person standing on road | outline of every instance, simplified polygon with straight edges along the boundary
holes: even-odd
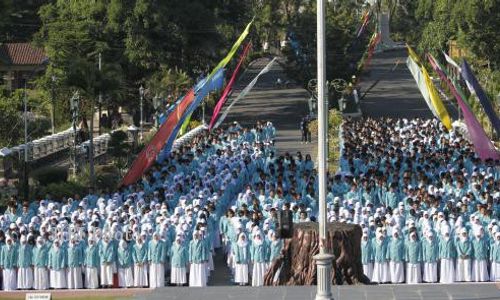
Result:
[[[300,128],[302,136],[301,141],[301,143],[306,143],[311,142],[311,133],[309,129],[309,126],[310,122],[308,117],[306,116],[304,117],[303,117],[300,123]]]

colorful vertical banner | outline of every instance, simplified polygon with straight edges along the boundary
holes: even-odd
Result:
[[[418,65],[414,60],[413,56],[409,55],[407,59],[407,66],[415,80],[418,88],[420,91],[427,105],[433,114],[437,119],[438,115],[434,108],[430,99],[430,98],[429,92],[426,86],[424,77],[421,70]]]
[[[182,127],[185,122],[186,118],[190,117],[192,113],[199,105],[208,94],[216,88],[220,86],[224,79],[224,69],[219,69],[217,73],[214,74],[214,76],[203,79],[203,83],[195,93],[195,98],[192,102],[190,106],[185,112],[173,130],[165,145],[163,149],[163,155],[159,157],[158,161],[162,161],[170,152],[177,136]]]
[[[236,103],[247,95],[255,85],[257,82],[260,76],[261,76],[269,71],[276,60],[277,59],[276,57],[268,63],[251,82],[241,91],[237,97],[225,111],[218,120],[214,126],[214,128],[217,128],[224,120],[231,109]]]
[[[455,86],[449,77],[445,70],[433,56],[429,54],[428,59],[434,70],[447,85],[455,98],[463,114],[468,131],[476,152],[482,160],[491,159],[500,159],[500,155],[489,138],[479,122],[472,112],[469,106],[464,100],[464,95],[459,86]]]
[[[498,135],[500,135],[500,120],[496,114],[491,103],[487,97],[486,94],[479,83],[466,60],[464,59],[462,64],[460,70],[462,77],[466,82],[469,89],[472,94],[476,95],[492,125]]]
[[[357,32],[357,34],[356,38],[359,38],[364,32],[368,24],[369,24],[371,12],[369,9],[368,11],[366,11],[362,18],[362,23]]]
[[[233,45],[232,47],[226,56],[219,63],[208,76],[208,80],[217,73],[220,69],[225,68],[225,66],[229,63],[236,52],[241,45],[242,43],[249,33],[250,28],[254,20],[253,18],[250,23],[248,23],[244,31],[243,32]],[[191,115],[189,115],[185,120],[181,128],[180,133],[181,135],[185,133],[190,121],[191,117]]]
[[[420,90],[429,107],[433,113],[435,117],[437,117],[448,130],[452,130],[451,119],[427,71],[420,61],[420,59],[410,46],[407,45],[409,55],[407,61],[407,65],[415,79]]]
[[[147,171],[155,162],[157,156],[165,144],[165,142],[170,136],[175,127],[179,122],[178,116],[183,115],[195,98],[194,91],[192,88],[184,97],[182,100],[169,115],[166,120],[161,126],[150,142],[140,153],[136,158],[129,170],[123,179],[121,185],[129,185],[134,183],[141,178],[145,171]]]
[[[251,43],[248,43],[245,48],[235,69],[219,100],[214,108],[213,114],[209,124],[210,131],[213,127],[222,108],[226,102],[230,92],[231,92],[237,76],[243,63],[245,60],[249,52],[251,47]]]

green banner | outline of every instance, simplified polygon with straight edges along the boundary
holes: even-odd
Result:
[[[254,20],[253,18],[252,21],[248,24],[243,32],[234,44],[229,52],[219,63],[213,70],[209,75],[207,79],[208,80],[215,75],[216,72],[220,69],[225,67],[231,60],[238,49],[249,33],[250,28]],[[180,136],[184,135],[190,122],[191,116],[192,115],[189,115],[183,124],[179,133]]]

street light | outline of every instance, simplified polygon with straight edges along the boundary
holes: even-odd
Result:
[[[144,87],[141,85],[139,89],[140,101],[140,139],[142,142],[143,138],[143,103],[144,91]]]
[[[51,78],[51,96],[52,100],[51,119],[51,133],[54,134],[55,134],[55,85],[57,78],[55,75],[52,75]]]
[[[317,64],[318,118],[318,145],[319,199],[319,254],[314,257],[317,265],[317,283],[316,300],[328,300],[332,299],[331,286],[331,268],[333,256],[328,253],[327,240],[326,216],[327,164],[327,153],[328,109],[328,98],[326,94],[327,89],[326,84],[325,25],[325,0],[317,0]]]

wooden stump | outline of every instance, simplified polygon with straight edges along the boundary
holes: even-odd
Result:
[[[318,223],[306,223],[294,224],[294,233],[292,239],[284,239],[284,245],[281,256],[272,263],[265,277],[265,285],[316,285],[316,266],[313,256],[319,253]],[[367,284],[371,281],[364,275],[361,260],[361,241],[362,231],[360,226],[356,225],[341,223],[327,223],[327,239],[326,244],[328,248],[328,252],[334,254],[332,273],[332,284],[342,285],[343,284]]]

